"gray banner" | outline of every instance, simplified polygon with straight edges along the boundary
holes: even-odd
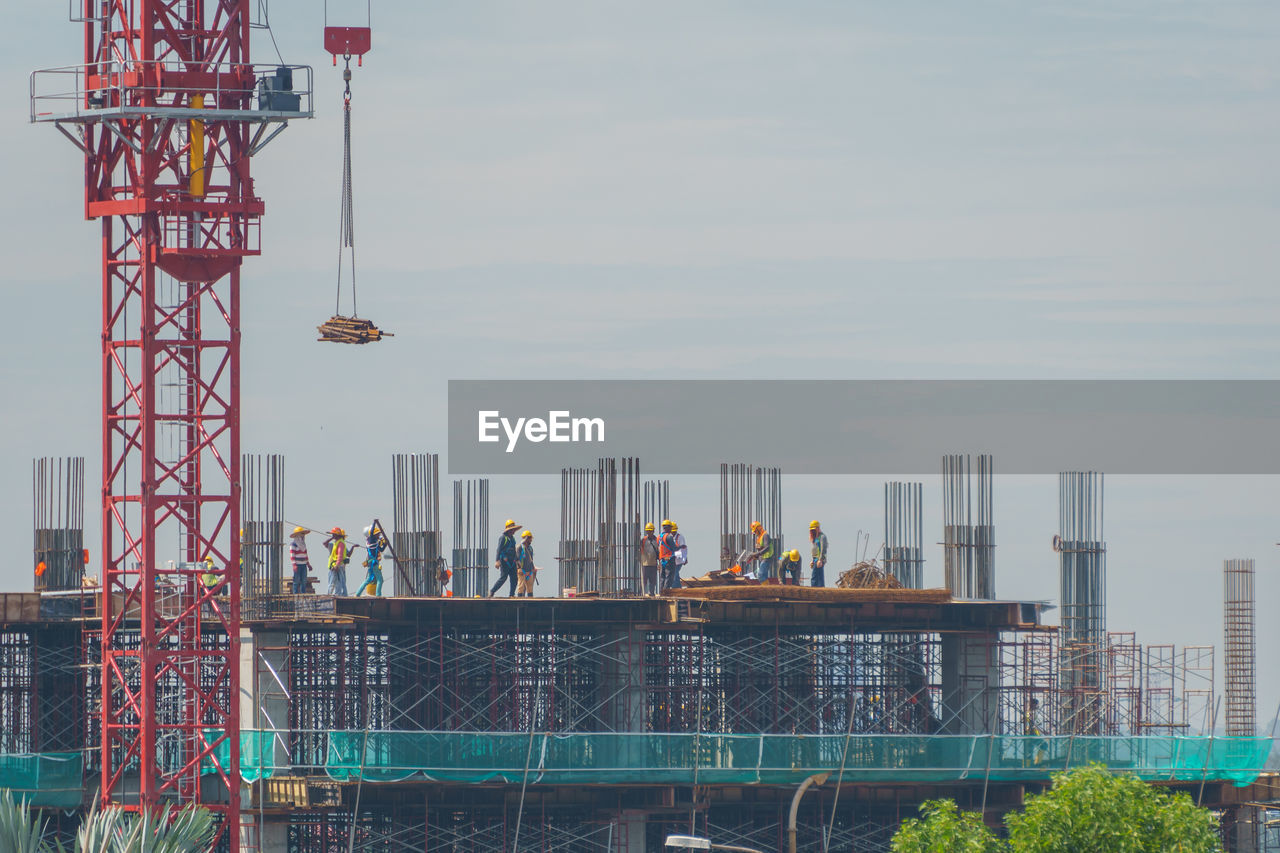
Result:
[[[592,464],[600,456],[639,456],[648,472],[714,474],[723,460],[781,467],[787,474],[935,474],[942,454],[992,453],[999,473],[1040,474],[1069,470],[1097,470],[1119,474],[1280,474],[1280,380],[1099,381],[760,381],[449,380],[449,474],[557,474],[561,468]]]

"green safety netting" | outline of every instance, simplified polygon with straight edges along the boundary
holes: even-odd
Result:
[[[75,808],[81,804],[83,793],[83,756],[78,751],[35,754],[0,754],[0,787],[12,790],[16,799],[26,801],[35,806],[62,808]]]
[[[376,731],[329,731],[327,757],[324,767],[279,766],[275,757],[287,755],[288,732],[241,731],[241,776],[246,781],[256,781],[283,769],[290,773],[320,769],[334,779],[385,782],[416,779],[470,783],[493,781],[538,784],[793,784],[816,772],[842,772],[843,781],[941,782],[989,779],[993,781],[1045,781],[1053,772],[1094,762],[1153,781],[1225,780],[1241,786],[1251,783],[1264,768],[1273,741],[1269,738],[1216,737],[950,736],[867,735],[579,734]],[[0,785],[39,806],[75,808],[82,800],[83,760],[80,752],[0,755]],[[216,744],[214,754],[223,767],[229,760],[229,741]],[[213,760],[206,759],[203,773],[217,772]]]
[[[591,783],[734,784],[792,784],[818,772],[842,770],[845,781],[935,782],[985,778],[997,781],[1046,780],[1052,772],[1096,761],[1151,781],[1225,780],[1247,786],[1262,771],[1271,747],[1271,738],[1181,737],[1108,737],[831,735],[619,734],[541,734],[442,732],[330,731],[325,771],[336,780],[399,781],[413,778],[463,782],[505,781],[538,784]]]
[[[265,730],[241,730],[240,735],[240,766],[242,781],[249,782],[272,776],[276,770],[275,755],[277,743],[282,750],[282,754],[287,754],[287,732],[273,732]],[[208,774],[217,772],[217,766],[228,767],[230,760],[230,740],[225,738],[214,746],[213,755],[219,763],[216,767],[213,760],[206,758],[202,766],[201,773]],[[205,730],[204,735],[208,744],[222,733],[218,730]]]

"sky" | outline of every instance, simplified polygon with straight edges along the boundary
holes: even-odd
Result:
[[[1280,232],[1280,7],[1268,2],[986,2],[955,4],[832,2],[375,2],[372,51],[353,75],[353,171],[360,312],[396,336],[363,349],[317,344],[313,328],[333,312],[340,188],[342,80],[321,47],[323,4],[271,0],[272,33],[285,62],[314,65],[317,118],[292,124],[253,161],[256,190],[266,201],[261,254],[243,270],[243,449],[287,456],[286,516],[309,526],[358,528],[375,515],[390,516],[392,453],[445,451],[446,380],[479,378],[1276,379]],[[0,590],[30,590],[30,459],[85,454],[92,484],[99,474],[99,249],[96,224],[83,221],[80,156],[51,127],[28,124],[28,72],[79,61],[79,33],[57,4],[21,4],[12,27],[24,35],[0,55],[0,134],[7,199],[0,235],[9,308],[0,367],[7,404],[0,414],[0,530],[16,551],[0,571]],[[1108,627],[1148,643],[1221,644],[1223,558],[1257,559],[1259,724],[1268,728],[1280,702],[1280,677],[1265,651],[1277,647],[1276,477],[1107,477]],[[1052,476],[996,477],[997,594],[1056,602],[1056,484]],[[799,542],[811,517],[824,520],[836,567],[852,563],[858,530],[882,540],[882,478],[786,477],[783,533]],[[495,478],[491,519],[515,518],[536,532],[540,555],[553,555],[559,527],[557,477]],[[673,481],[672,511],[689,539],[694,570],[715,559],[717,480],[684,476]],[[925,479],[926,583],[941,586],[941,475]],[[363,25],[365,4],[332,1],[328,23]],[[804,417],[746,399],[736,417]],[[258,30],[252,51],[259,62],[275,58],[272,40]],[[99,536],[91,505],[87,540]]]

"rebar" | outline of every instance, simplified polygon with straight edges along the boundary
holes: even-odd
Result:
[[[977,455],[976,489],[977,493],[975,501],[973,460],[968,454],[943,456],[944,542],[944,574],[946,587],[957,599],[993,599],[995,595],[995,543],[993,519],[993,457],[985,454]]]
[[[922,483],[889,482],[885,484],[885,507],[884,562],[885,570],[896,578],[907,588],[923,589],[923,560]]]
[[[455,596],[469,598],[484,595],[489,588],[489,480],[485,478],[453,481],[452,583]]]
[[[720,467],[720,569],[726,569],[733,565],[742,551],[754,549],[754,539],[750,529],[751,522],[759,521],[772,538],[775,546],[774,554],[781,554],[785,548],[782,526],[781,491],[781,469],[760,467],[742,463],[722,463]]]
[[[1226,735],[1231,736],[1252,736],[1256,735],[1256,649],[1254,580],[1255,568],[1253,559],[1229,559],[1224,561],[1224,663],[1226,710]]]
[[[392,546],[394,550],[394,589],[397,596],[437,596],[443,593],[443,553],[439,506],[439,469],[438,454],[395,454],[393,458],[393,523]]]
[[[285,593],[284,456],[276,454],[264,455],[245,454],[241,460],[241,516],[242,522],[241,545],[241,594],[246,603],[246,616],[257,612],[255,600],[267,596],[277,596]]]
[[[641,537],[641,484],[639,458],[626,457],[621,459],[600,458],[595,469],[563,469],[561,476],[561,520],[559,589],[562,596],[568,588],[578,592],[593,591],[605,596],[640,595],[640,572],[638,562],[638,544]]]
[[[652,523],[658,528],[661,520],[670,518],[670,485],[668,480],[647,480],[643,482],[642,494],[642,521],[646,523]]]
[[[1103,734],[1131,724],[1132,718],[1141,716],[1140,708],[1128,707],[1136,703],[1130,670],[1134,664],[1124,648],[1108,639],[1106,628],[1106,551],[1104,527],[1104,475],[1098,472],[1063,472],[1059,474],[1059,531],[1053,542],[1060,559],[1060,604],[1062,609],[1061,714],[1072,734]],[[1113,673],[1120,680],[1109,690],[1108,673]]]
[[[80,590],[85,568],[84,533],[84,457],[61,458],[40,458],[33,460],[33,567],[34,587],[35,591]]]

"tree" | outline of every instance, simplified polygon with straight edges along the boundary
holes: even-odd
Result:
[[[1196,806],[1186,793],[1166,794],[1130,774],[1112,775],[1103,764],[1094,764],[1075,770],[1054,774],[1051,791],[1028,799],[1024,812],[1006,815],[1010,847],[1016,853],[1071,853],[1096,850],[1111,853],[1217,853],[1222,850],[1216,822],[1210,811]]]
[[[1000,853],[1008,848],[983,823],[976,812],[958,812],[955,801],[948,799],[926,801],[919,807],[923,818],[906,820],[893,837],[891,850],[895,853]]]
[[[1222,853],[1217,824],[1211,811],[1196,806],[1187,794],[1163,792],[1130,774],[1112,775],[1104,765],[1096,764],[1053,775],[1053,787],[1042,795],[1029,797],[1023,812],[1006,814],[1007,843],[990,833],[975,812],[958,812],[952,800],[928,801],[919,807],[923,818],[904,821],[891,843],[895,853],[1089,853]]]
[[[76,853],[176,853],[211,850],[217,830],[212,813],[200,807],[187,807],[176,811],[166,806],[160,813],[135,813],[116,808],[95,809],[85,816],[78,831],[75,849]],[[0,790],[0,853],[68,853],[60,842],[50,842],[45,837],[45,826],[25,802],[16,802],[10,790]]]

